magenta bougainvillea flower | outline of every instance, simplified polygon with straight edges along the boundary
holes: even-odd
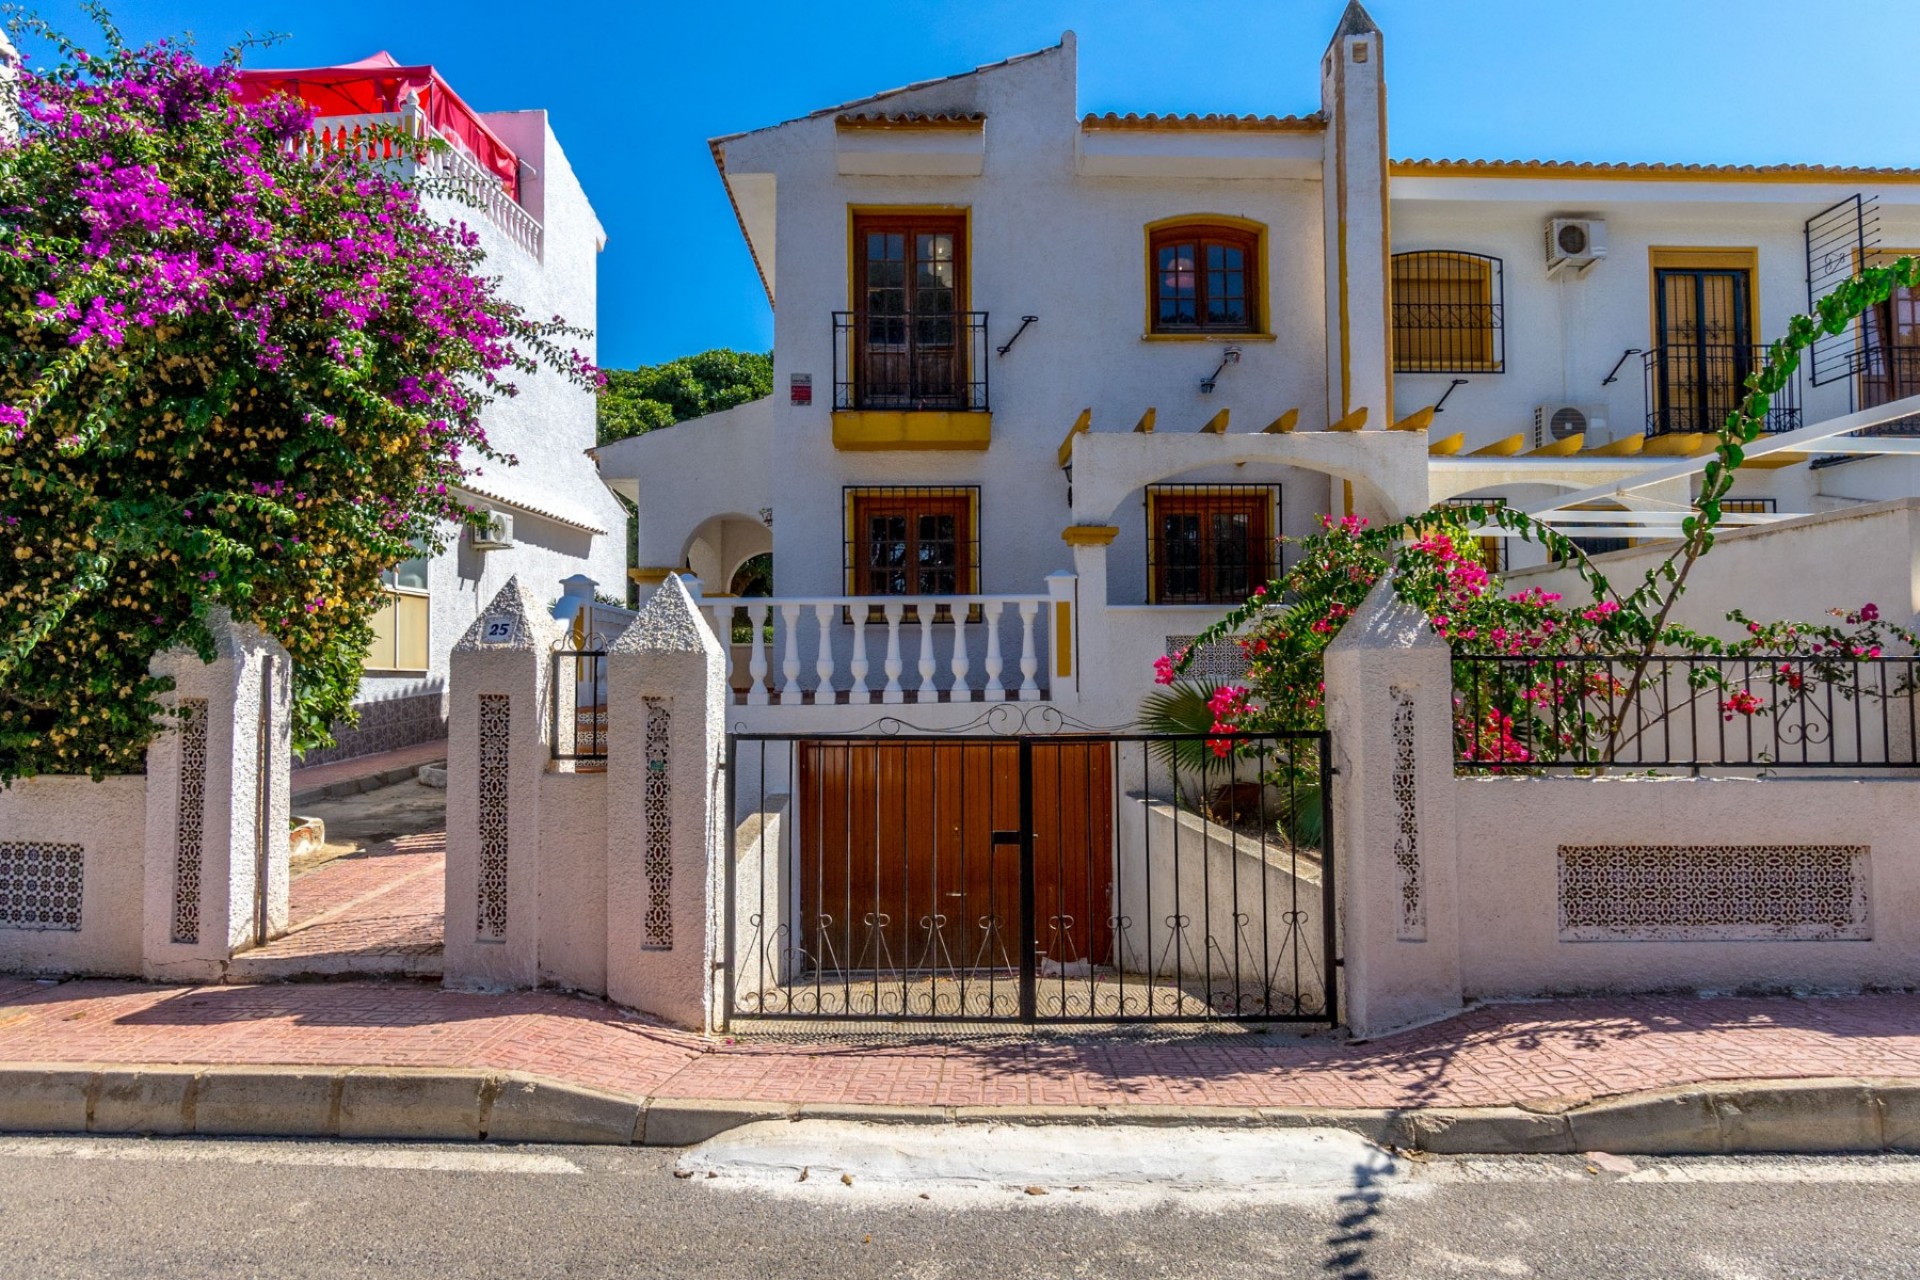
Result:
[[[152,653],[181,643],[209,651],[209,612],[220,607],[276,637],[296,659],[297,742],[312,746],[351,705],[385,568],[475,517],[456,496],[476,466],[512,464],[487,441],[484,411],[531,375],[595,386],[599,373],[571,345],[586,334],[559,319],[532,319],[500,294],[456,193],[411,175],[420,140],[394,137],[401,163],[304,146],[312,115],[291,98],[247,106],[233,99],[234,65],[201,63],[183,43],[127,47],[108,29],[104,52],[89,55],[30,20],[15,27],[58,61],[27,61],[19,81],[18,133],[0,151],[0,546],[0,780],[33,773],[130,770],[162,722],[147,666]]]

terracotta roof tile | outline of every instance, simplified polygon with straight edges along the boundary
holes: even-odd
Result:
[[[1088,114],[1080,121],[1083,129],[1200,131],[1311,131],[1325,128],[1325,116],[1318,112],[1302,116],[1207,114],[1146,114],[1109,112],[1102,115]]]
[[[836,125],[843,127],[905,127],[975,129],[985,123],[986,113],[978,111],[953,113],[904,111],[900,112],[865,112],[843,113],[836,117]]]
[[[1734,165],[1645,162],[1621,162],[1413,158],[1392,160],[1392,172],[1397,176],[1597,178],[1643,178],[1665,180],[1844,181],[1883,179],[1920,180],[1920,168],[1835,166],[1811,164]]]

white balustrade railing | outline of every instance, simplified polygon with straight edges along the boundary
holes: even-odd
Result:
[[[747,630],[745,700],[750,705],[1037,701],[1058,695],[1038,682],[1043,660],[1035,621],[1048,617],[1052,626],[1070,626],[1068,612],[1047,613],[1056,596],[1036,594],[897,597],[706,598],[699,603],[711,618],[716,634],[729,649],[729,677],[735,683],[736,645],[729,643],[740,621]],[[1003,658],[1003,629],[1016,637],[1018,657],[1010,672]],[[983,651],[976,669],[972,649]],[[803,661],[803,651],[812,653],[810,666]]]
[[[538,259],[542,257],[544,233],[540,222],[514,199],[496,175],[487,171],[461,148],[451,142],[444,149],[411,151],[404,138],[436,139],[441,137],[418,110],[404,109],[397,112],[329,116],[316,119],[308,136],[295,142],[295,150],[308,153],[351,151],[369,158],[419,164],[427,172],[453,184],[475,201],[489,222],[507,235],[515,244]],[[400,137],[376,134],[379,126],[399,130]]]

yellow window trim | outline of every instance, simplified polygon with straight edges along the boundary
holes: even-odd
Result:
[[[1270,317],[1272,310],[1268,280],[1268,225],[1262,222],[1233,215],[1195,212],[1164,218],[1146,223],[1143,228],[1143,341],[1271,341],[1275,339]],[[1254,325],[1249,332],[1235,333],[1222,331],[1161,333],[1154,330],[1153,289],[1154,266],[1152,244],[1156,232],[1188,226],[1223,226],[1252,233],[1255,240],[1255,277],[1250,295],[1255,304]]]
[[[844,451],[985,451],[991,443],[992,413],[986,411],[910,410],[834,410],[831,417],[834,448]]]
[[[1744,270],[1748,277],[1749,334],[1756,347],[1764,341],[1761,318],[1758,260],[1758,247],[1710,246],[1650,246],[1648,252],[1649,340],[1654,348],[1660,345],[1657,275],[1658,270]]]

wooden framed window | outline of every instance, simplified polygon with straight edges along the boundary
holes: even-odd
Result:
[[[978,489],[973,487],[850,488],[846,490],[848,592],[860,596],[937,596],[978,592]]]
[[[1197,222],[1158,227],[1149,232],[1149,323],[1152,334],[1240,334],[1260,332],[1260,247],[1258,231],[1248,228]]]
[[[386,599],[373,618],[374,639],[364,659],[365,670],[404,673],[426,672],[430,664],[429,651],[431,597],[428,588],[428,557],[422,556],[403,561],[381,575]]]
[[[874,211],[853,214],[854,313],[851,319],[853,350],[845,406],[849,408],[972,408],[968,366],[969,318],[965,310],[966,222],[964,214],[910,214]]]
[[[1468,372],[1497,373],[1504,372],[1503,305],[1503,272],[1501,259],[1462,251],[1426,250],[1395,254],[1392,259],[1392,325],[1393,359],[1395,372]]]
[[[1276,574],[1279,490],[1277,486],[1160,485],[1147,488],[1148,577],[1151,603],[1239,604]]]

